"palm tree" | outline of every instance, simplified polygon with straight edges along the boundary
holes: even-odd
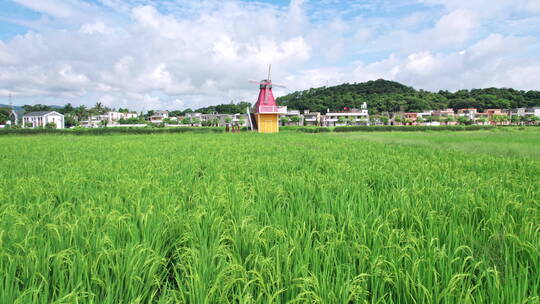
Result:
[[[106,111],[106,109],[101,102],[97,102],[93,108],[92,109],[96,114],[101,115],[105,113]]]
[[[74,112],[76,117],[77,117],[78,121],[81,121],[88,118],[89,114],[88,110],[87,109],[84,105],[78,106],[80,107],[75,108]]]
[[[68,103],[59,111],[63,114],[67,114],[72,113],[75,109],[72,105],[71,103]]]

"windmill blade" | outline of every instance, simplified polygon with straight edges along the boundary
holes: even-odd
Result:
[[[253,83],[260,84],[260,81],[252,80],[248,80],[248,82]]]
[[[288,88],[284,85],[278,84],[273,83],[272,86],[277,87],[284,88]]]
[[[271,64],[269,65],[268,76],[267,80],[269,80],[270,82],[271,78]]]

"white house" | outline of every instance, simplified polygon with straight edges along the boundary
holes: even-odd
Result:
[[[346,121],[348,121],[354,125],[363,123],[367,124],[369,120],[369,115],[366,102],[365,101],[362,105],[361,109],[350,109],[349,111],[339,112],[332,112],[328,111],[324,118],[324,124],[327,126],[334,126],[347,125]],[[343,122],[340,122],[340,117]]]
[[[237,125],[240,126],[246,126],[249,119],[247,114],[237,113],[232,115],[232,123]]]
[[[167,111],[162,111],[158,110],[157,112],[156,110],[150,118],[150,122],[158,124],[162,123],[164,119],[168,119],[169,117],[169,112]]]
[[[49,124],[55,124],[57,129],[62,129],[65,127],[64,120],[64,115],[61,114],[55,111],[41,111],[39,112],[32,112],[26,113],[23,117],[23,127],[28,128],[32,128],[45,127]]]
[[[113,125],[113,124],[121,119],[126,119],[139,117],[137,113],[129,113],[123,112],[109,111],[104,114],[100,115],[96,115],[89,117],[88,121],[85,121],[81,123],[82,126],[89,127],[98,127],[101,122],[102,121],[106,121],[109,125]]]
[[[280,119],[284,117],[288,118],[288,122],[284,124],[286,125],[296,125],[300,126],[302,123],[302,116],[300,111],[298,110],[288,110],[285,114],[281,114],[280,117]],[[296,122],[293,122],[293,120],[297,118],[295,118],[292,117],[297,117],[300,119]]]
[[[136,113],[122,112],[111,111],[107,112],[102,116],[106,116],[108,121],[110,122],[117,121],[121,119],[125,119],[136,118],[138,117],[138,114]]]
[[[192,118],[190,119],[197,118],[204,122],[213,121],[215,120],[219,126],[225,126],[228,124],[225,120],[230,119],[229,123],[233,125],[246,126],[249,119],[247,114],[235,113],[237,114],[212,114],[190,113],[186,113],[186,118]]]
[[[192,120],[195,119],[203,120],[203,114],[199,112],[188,112],[190,113],[185,113],[185,118],[188,118]]]
[[[304,110],[303,119],[304,117],[304,124],[308,126],[316,126],[320,125],[321,119],[321,113],[319,112],[310,112],[310,110]]]
[[[432,110],[429,110],[425,111],[418,113],[417,117],[426,118],[426,117],[433,116],[433,112],[435,111]]]
[[[530,108],[520,108],[514,109],[510,111],[511,115],[526,116],[533,116],[540,117],[540,107],[532,107]]]

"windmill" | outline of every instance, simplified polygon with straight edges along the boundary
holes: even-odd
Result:
[[[273,86],[285,88],[285,86],[277,84],[273,84],[271,78],[271,65],[269,65],[268,73],[268,77],[260,81],[256,81],[250,80],[250,82],[259,84],[260,92],[256,103],[251,112],[250,121],[253,129],[253,120],[254,118],[259,133],[275,133],[279,132],[279,127],[278,118],[280,113],[286,112],[286,108],[277,107],[272,91]]]

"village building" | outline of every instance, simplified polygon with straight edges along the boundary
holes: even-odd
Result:
[[[121,112],[109,111],[102,115],[92,116],[93,121],[94,120],[112,122],[116,122],[120,120],[121,119],[126,119],[137,118],[139,114],[135,113],[129,113]]]
[[[218,126],[221,125],[221,121],[224,121],[226,117],[230,117],[229,116],[228,114],[221,114],[213,113],[211,114],[204,114],[198,115],[198,118],[202,120],[200,121],[211,122],[218,122]],[[187,115],[191,113],[186,113],[186,116],[185,114],[184,118],[191,118],[191,116],[189,115]]]
[[[425,110],[422,112],[417,113],[417,115],[419,118],[423,118],[423,119],[427,117],[433,116],[433,112],[435,111],[432,110]]]
[[[89,117],[87,121],[82,121],[80,125],[84,127],[91,128],[96,128],[100,126],[104,122],[110,126],[117,124],[120,119],[124,119],[137,118],[139,114],[132,112],[123,112],[109,111],[105,113],[100,115],[94,115]]]
[[[53,125],[58,129],[63,129],[65,125],[64,122],[64,115],[61,114],[55,111],[40,111],[38,112],[32,112],[26,113],[23,117],[23,127],[28,128],[43,128],[47,126],[51,126]]]
[[[189,113],[185,113],[185,118],[188,118],[193,120],[194,119],[198,119],[202,120],[204,115],[206,115],[199,112],[191,112]]]
[[[231,114],[232,118],[232,123],[235,125],[242,126],[246,126],[247,124],[248,119],[248,115],[246,114],[235,113],[237,114]]]
[[[455,116],[455,113],[453,109],[451,108],[447,108],[449,109],[444,109],[431,111],[431,116],[438,117],[444,117]]]
[[[304,110],[303,118],[304,124],[304,125],[309,126],[320,126],[321,122],[321,113],[319,112],[311,112],[308,110]]]
[[[403,114],[403,118],[406,120],[401,123],[408,125],[416,125],[417,123],[418,113],[414,112],[406,112],[404,113]]]
[[[108,121],[111,122],[119,121],[121,119],[126,119],[137,118],[138,116],[138,114],[133,112],[122,112],[110,111],[101,116],[104,118]]]
[[[249,118],[247,114],[235,113],[237,114],[203,114],[194,116],[195,118],[199,118],[202,122],[211,122],[209,123],[217,122],[217,126],[225,127],[227,124],[237,126],[247,126]],[[190,113],[186,113],[186,118],[187,116]],[[191,114],[189,117],[191,118]]]
[[[298,110],[288,110],[285,114],[281,114],[280,116],[280,120],[281,120],[283,125],[288,126],[298,126],[303,125],[301,112]]]
[[[150,116],[149,121],[152,123],[159,124],[163,123],[164,119],[168,119],[169,117],[169,112],[167,111],[163,111],[157,110],[159,111],[154,111],[154,113]]]
[[[528,108],[519,108],[510,110],[510,115],[517,115],[521,117],[533,116],[540,117],[540,107],[530,107]]]
[[[465,108],[463,109],[458,109],[457,114],[458,116],[462,117],[466,117],[470,120],[474,121],[478,112],[479,111],[475,108]]]
[[[489,120],[495,115],[507,115],[509,114],[502,111],[504,110],[498,109],[487,109],[483,111],[485,112],[477,112],[475,115],[474,121],[475,120],[479,120],[477,119],[483,118],[487,120]]]
[[[483,114],[487,114],[488,116],[499,115],[504,115],[507,113],[504,113],[502,109],[488,109],[484,110]]]
[[[323,124],[326,126],[344,126],[349,124],[354,125],[369,124],[369,114],[367,108],[367,104],[364,102],[361,109],[357,109],[353,108],[347,111],[337,112],[331,112],[329,109],[326,114],[323,119],[324,119]]]

